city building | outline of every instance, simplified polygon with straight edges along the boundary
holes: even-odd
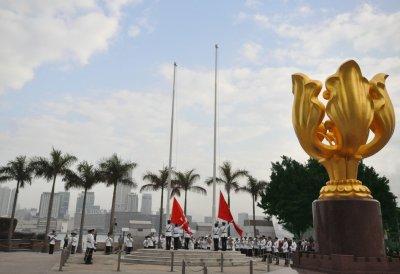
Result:
[[[266,217],[264,216],[255,216],[256,232],[256,236],[263,236],[263,235],[267,237],[275,238],[276,234],[274,226],[272,220],[266,219]],[[242,227],[244,229],[246,236],[250,237],[248,236],[254,237],[253,219],[252,218],[246,219],[245,218],[244,223]],[[235,233],[234,229],[230,230],[233,231]]]
[[[205,216],[204,219],[204,223],[209,223],[209,224],[213,223],[212,217],[210,216]]]
[[[139,197],[138,196],[136,193],[130,193],[128,194],[127,205],[127,211],[130,212],[138,212]]]
[[[70,193],[68,192],[59,192],[55,195],[58,196],[58,204],[59,202],[58,209],[58,218],[66,218],[68,215],[69,202],[70,198]]]
[[[59,193],[54,193],[54,195],[51,216],[53,218],[64,218],[67,216],[69,204],[69,199],[70,195],[69,192],[57,192]],[[47,214],[49,205],[50,197],[50,192],[43,192],[41,195],[40,203],[39,208],[39,218],[47,218]]]
[[[147,193],[143,194],[142,195],[141,212],[141,213],[146,214],[151,214],[152,210],[152,195]]]
[[[245,220],[249,219],[249,214],[247,213],[239,213],[238,216],[238,223],[240,226],[244,226],[244,224]]]
[[[97,208],[99,208],[99,206],[94,206],[95,196],[94,192],[87,192],[86,194],[86,198],[85,213],[90,213],[90,214],[96,211]],[[82,211],[84,195],[84,191],[83,191],[77,196],[76,208],[75,212],[81,213]]]
[[[6,217],[8,213],[10,197],[11,193],[11,189],[7,187],[0,187],[0,217]]]
[[[124,212],[128,211],[128,197],[131,192],[132,188],[131,186],[118,183],[117,185],[116,192],[115,211],[118,212]],[[128,176],[130,180],[131,178],[132,180],[132,172],[130,172]]]

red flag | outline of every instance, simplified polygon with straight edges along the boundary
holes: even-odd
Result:
[[[171,222],[180,226],[184,229],[187,233],[192,234],[192,232],[189,226],[189,223],[182,209],[182,208],[174,196],[173,204],[172,207]]]
[[[228,223],[232,223],[237,233],[242,237],[244,232],[242,228],[240,228],[240,226],[236,224],[234,220],[229,207],[221,191],[220,192],[219,208],[218,213],[218,218],[227,221]]]

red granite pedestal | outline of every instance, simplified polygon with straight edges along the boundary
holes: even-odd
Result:
[[[313,222],[316,240],[316,254],[295,254],[293,262],[293,267],[297,269],[300,273],[306,273],[307,270],[319,271],[321,273],[341,273],[345,274],[356,273],[364,273],[389,274],[400,273],[400,261],[396,259],[387,258],[385,254],[383,229],[380,205],[378,201],[370,199],[340,199],[335,200],[318,200],[314,201],[312,206],[313,214]]]

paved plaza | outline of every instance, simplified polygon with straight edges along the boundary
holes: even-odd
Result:
[[[83,255],[79,254],[71,255],[68,261],[63,268],[63,273],[91,273],[100,274],[117,273],[154,274],[171,273],[169,266],[149,265],[138,265],[121,263],[121,272],[117,272],[117,255],[111,255],[108,256],[94,253],[94,264],[88,265],[83,264]],[[52,255],[30,252],[18,252],[8,253],[2,252],[0,255],[0,274],[23,274],[27,273],[38,274],[56,273],[59,272],[60,253],[58,252]],[[298,273],[287,267],[271,265],[269,273],[280,274]],[[249,273],[249,266],[229,267],[224,267],[224,273]],[[254,267],[254,274],[267,273],[267,268],[265,263],[261,262],[255,262]],[[202,274],[201,267],[190,267],[186,269],[186,274],[198,273]],[[207,274],[221,273],[219,267],[210,267]],[[181,266],[176,266],[173,273],[181,274]]]

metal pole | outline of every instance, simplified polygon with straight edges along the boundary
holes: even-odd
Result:
[[[171,255],[170,270],[170,272],[173,272],[174,270],[174,253],[172,250]]]
[[[117,271],[120,272],[120,267],[121,259],[122,247],[121,247],[118,254],[118,264]]]
[[[203,274],[207,274],[208,272],[206,264],[204,262],[203,269]]]
[[[217,148],[216,150],[217,130],[217,85],[218,75],[217,71],[218,67],[218,44],[215,44],[215,71],[214,100],[214,136],[213,167],[213,192],[212,213],[212,219],[214,224],[216,220],[216,154]]]
[[[221,252],[221,257],[220,264],[221,272],[224,272],[224,259],[223,252]]]
[[[60,263],[59,267],[59,271],[62,271],[63,261],[63,249],[61,252]]]
[[[182,260],[182,274],[185,274],[186,272],[186,264],[185,260]]]
[[[175,91],[176,75],[176,71],[177,65],[174,61],[173,85],[172,103],[171,118],[170,137],[169,158],[168,172],[167,185],[167,195],[166,216],[166,220],[170,219],[169,218],[170,208],[171,183],[172,162],[172,157],[173,139],[174,119],[175,98]]]
[[[249,274],[253,274],[253,260],[250,260],[250,270]]]

